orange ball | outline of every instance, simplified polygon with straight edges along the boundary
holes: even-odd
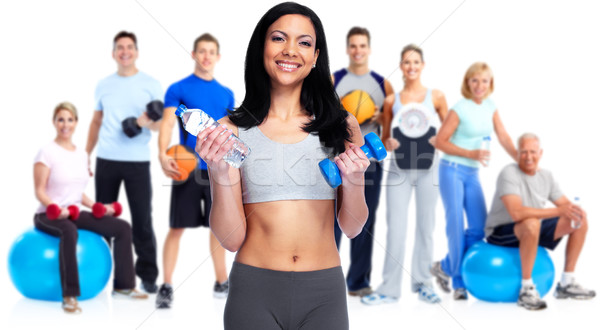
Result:
[[[355,116],[359,124],[363,123],[374,115],[376,109],[376,105],[368,93],[362,90],[354,90],[341,98],[341,102],[345,109],[349,112]]]
[[[176,177],[174,175],[171,179],[178,181],[184,181],[188,178],[190,173],[195,170],[198,164],[198,160],[195,154],[191,152],[182,145],[174,145],[167,150],[167,155],[171,157],[175,160],[177,164],[179,169],[180,175]]]

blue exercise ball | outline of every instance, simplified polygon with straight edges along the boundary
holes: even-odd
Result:
[[[32,228],[17,238],[10,249],[8,261],[9,274],[13,283],[19,292],[27,298],[51,301],[62,301],[62,289],[59,270],[59,238],[42,232],[36,229]],[[81,295],[77,299],[82,300],[93,298],[101,292],[108,282],[112,268],[112,262],[110,250],[104,239],[99,235],[86,230],[78,230],[78,239],[76,251]]]
[[[461,270],[463,279],[467,290],[478,299],[493,302],[517,302],[522,281],[519,248],[499,246],[482,242],[477,242],[465,253]],[[538,247],[537,254],[532,274],[534,284],[542,297],[549,292],[553,285],[555,272],[553,263],[547,251],[542,247]]]

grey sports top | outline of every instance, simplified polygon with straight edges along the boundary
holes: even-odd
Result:
[[[244,204],[284,200],[326,200],[335,199],[335,190],[328,185],[319,170],[318,162],[328,157],[330,149],[321,145],[318,135],[309,134],[306,138],[299,142],[291,144],[276,143],[267,137],[256,126],[248,129],[239,128],[239,138],[251,147],[251,153],[242,165],[241,170],[242,196]]]

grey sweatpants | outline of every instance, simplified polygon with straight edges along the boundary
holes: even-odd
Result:
[[[390,162],[389,171],[386,184],[387,204],[387,232],[386,251],[382,278],[384,282],[375,290],[381,294],[396,298],[400,298],[402,278],[405,272],[411,277],[411,282],[413,293],[417,290],[419,285],[432,286],[429,269],[433,258],[433,234],[435,222],[435,209],[439,194],[438,175],[439,159],[436,158],[430,169],[426,170],[400,170],[394,161]],[[409,204],[413,190],[415,191],[416,205],[416,228],[411,269],[405,267],[404,262],[408,217]]]
[[[349,330],[349,324],[346,297],[346,287],[343,272],[340,267],[314,271],[301,272],[278,271],[259,268],[234,262],[229,277],[229,292],[224,313],[224,330],[266,330],[277,329],[294,330],[298,329],[315,330]]]

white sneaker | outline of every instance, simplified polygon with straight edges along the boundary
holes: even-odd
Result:
[[[420,300],[433,304],[441,302],[441,299],[435,292],[432,288],[425,285],[420,285],[417,290],[417,293]]]
[[[594,290],[587,289],[583,288],[579,283],[573,282],[563,287],[560,282],[556,285],[556,289],[554,294],[556,298],[561,299],[571,298],[574,299],[592,299],[596,295]]]
[[[116,289],[112,291],[112,296],[115,298],[127,299],[136,300],[143,300],[148,298],[148,295],[135,289],[131,289],[119,290]]]
[[[532,285],[528,285],[521,288],[518,300],[517,305],[525,308],[529,310],[541,310],[547,308],[546,302],[541,299],[539,293],[536,288]]]
[[[361,298],[361,302],[364,304],[369,305],[376,305],[388,303],[394,303],[398,302],[398,298],[394,298],[389,296],[383,295],[375,292]]]

